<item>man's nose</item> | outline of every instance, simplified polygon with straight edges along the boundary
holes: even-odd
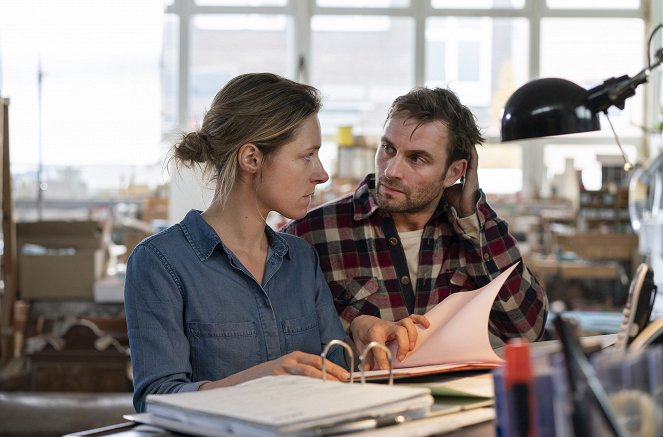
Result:
[[[389,179],[400,179],[402,175],[402,164],[403,166],[402,159],[397,155],[387,161],[387,165],[385,166],[384,175],[386,177]]]

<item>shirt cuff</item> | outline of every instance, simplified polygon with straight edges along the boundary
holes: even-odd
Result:
[[[469,216],[461,218],[459,216],[456,221],[463,232],[475,240],[479,240],[480,228],[479,219],[476,213]]]

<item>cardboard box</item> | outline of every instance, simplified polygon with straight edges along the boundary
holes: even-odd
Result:
[[[109,239],[109,227],[106,222],[92,221],[40,221],[42,222],[17,223],[16,228],[18,248],[19,294],[22,299],[59,299],[74,298],[93,299],[95,281],[105,275],[107,259],[107,246]]]
[[[152,222],[154,220],[168,220],[168,198],[158,198],[154,197],[145,199],[142,203],[141,208],[140,219],[148,223]]]

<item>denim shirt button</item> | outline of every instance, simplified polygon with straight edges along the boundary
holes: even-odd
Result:
[[[388,239],[388,243],[392,246],[396,246],[398,243],[398,239],[395,237],[391,237]]]
[[[400,281],[402,285],[406,285],[410,284],[410,278],[407,276],[402,276],[400,279]]]

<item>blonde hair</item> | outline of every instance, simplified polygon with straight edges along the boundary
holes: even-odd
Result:
[[[241,146],[248,143],[254,144],[266,156],[294,138],[303,121],[308,117],[319,112],[321,105],[320,92],[314,87],[292,81],[272,73],[251,73],[237,76],[226,84],[214,97],[211,108],[205,113],[200,130],[184,134],[179,142],[174,145],[172,157],[178,165],[190,168],[199,164],[210,181],[216,183],[214,201],[224,203],[235,184],[238,172],[238,152]]]

